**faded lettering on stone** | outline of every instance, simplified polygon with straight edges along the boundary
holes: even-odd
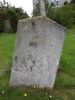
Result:
[[[55,80],[59,64],[59,59],[61,55],[61,51],[63,46],[65,34],[65,28],[61,26],[55,22],[51,20],[46,17],[38,17],[34,18],[30,18],[25,20],[22,20],[19,22],[20,26],[18,27],[16,43],[16,48],[13,59],[13,63],[10,81],[10,85],[21,85],[30,86],[35,84],[35,85],[40,87],[42,88],[47,87],[52,88],[54,85]],[[20,43],[19,41],[20,39]]]

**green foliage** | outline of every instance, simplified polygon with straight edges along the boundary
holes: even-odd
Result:
[[[40,12],[40,4],[38,2],[35,7],[35,9],[33,9],[33,16],[40,16],[41,15]],[[46,0],[45,1],[46,13],[48,16],[49,12],[50,10],[51,12],[51,8],[55,6],[53,3],[49,4],[50,3]]]
[[[33,9],[33,16],[39,16],[40,14],[40,5],[41,4],[37,3],[35,9]]]
[[[47,17],[48,17],[53,20],[62,25],[68,28],[73,28],[71,27],[75,25],[75,4],[73,3],[67,4],[61,7],[54,7],[56,6],[51,4],[50,6],[49,4],[46,0],[45,5],[46,9],[46,13]],[[35,16],[37,16],[36,13]],[[37,9],[38,9],[38,8],[37,7]],[[35,11],[36,11],[36,10],[35,9]]]
[[[4,31],[4,21],[0,21],[0,33]]]
[[[69,3],[71,4],[68,4],[60,8],[55,8],[50,11],[51,12],[50,16],[48,13],[49,16],[48,17],[54,20],[60,24],[68,28],[72,28],[75,24],[75,4]]]
[[[22,8],[18,8],[12,7],[12,9],[8,9],[7,12],[7,16],[9,17],[11,24],[11,25],[15,33],[17,29],[17,26],[18,20],[30,17],[26,14],[28,13],[24,13]]]
[[[17,8],[13,7],[9,6],[11,7],[7,6],[4,6],[0,7],[0,23],[1,21],[0,25],[1,27],[0,32],[3,32],[4,28],[3,25],[4,27],[3,22],[4,24],[4,20],[10,20],[10,23],[12,28],[12,32],[16,32],[17,28],[17,26],[18,20],[28,18],[29,17],[26,12],[24,12],[22,8]]]
[[[67,5],[57,9],[56,13],[55,18],[52,19],[54,20],[60,24],[68,28],[72,28],[75,24],[75,4],[67,4]]]
[[[75,3],[75,0],[71,0],[72,3]]]

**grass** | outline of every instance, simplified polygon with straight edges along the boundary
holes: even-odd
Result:
[[[66,35],[64,46],[61,57],[60,62],[61,69],[58,73],[55,84],[54,89],[50,90],[45,88],[46,89],[41,89],[27,88],[25,89],[18,87],[15,88],[9,87],[10,74],[11,70],[11,64],[12,58],[14,47],[15,39],[16,35],[14,34],[3,34],[5,33],[0,34],[0,100],[75,100],[75,28],[68,30],[67,34]],[[27,95],[25,98],[24,94],[27,93]]]

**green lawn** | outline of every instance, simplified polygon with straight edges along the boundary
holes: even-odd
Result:
[[[0,34],[0,100],[75,100],[75,28],[68,30],[68,33],[67,31],[66,36],[63,50],[60,61],[61,70],[58,73],[56,80],[55,85],[53,90],[45,89],[47,88],[43,89],[39,89],[35,88],[35,89],[31,87],[32,88],[25,88],[27,89],[21,88],[13,88],[9,87],[9,83],[11,68],[11,64],[12,58],[14,47],[15,39],[16,35],[14,34]],[[25,92],[27,95],[28,96],[24,96]]]

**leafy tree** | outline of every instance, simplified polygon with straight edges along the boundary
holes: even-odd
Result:
[[[26,14],[28,13],[24,13],[22,8],[18,8],[12,7],[12,9],[8,9],[7,12],[7,16],[9,17],[11,24],[11,25],[15,33],[17,29],[17,26],[18,20],[30,17]]]
[[[45,1],[45,5],[46,11],[46,15],[49,15],[49,12],[51,9],[52,8],[55,6],[53,3],[49,4],[50,3],[46,0]],[[40,12],[40,5],[41,4],[37,3],[34,10],[33,11],[33,16],[40,16],[41,15]]]
[[[51,19],[64,26],[68,28],[73,28],[71,27],[75,25],[75,4],[73,3],[67,4],[61,7],[57,7],[54,5],[50,5],[46,0],[45,5],[46,9],[46,13],[47,17]],[[35,14],[35,16],[36,16],[36,15]]]
[[[72,3],[75,3],[75,0],[71,0]]]
[[[33,16],[40,16],[40,4],[38,2],[35,7],[35,9],[33,9]]]
[[[4,20],[10,20],[10,21],[12,28],[13,32],[16,32],[17,28],[17,26],[18,20],[28,18],[29,17],[27,13],[22,10],[24,9],[20,8],[17,8],[9,6],[7,5],[6,7],[5,3],[2,2],[2,6],[0,8],[0,31],[1,33],[4,29]],[[5,1],[4,0],[4,2],[5,2]]]

